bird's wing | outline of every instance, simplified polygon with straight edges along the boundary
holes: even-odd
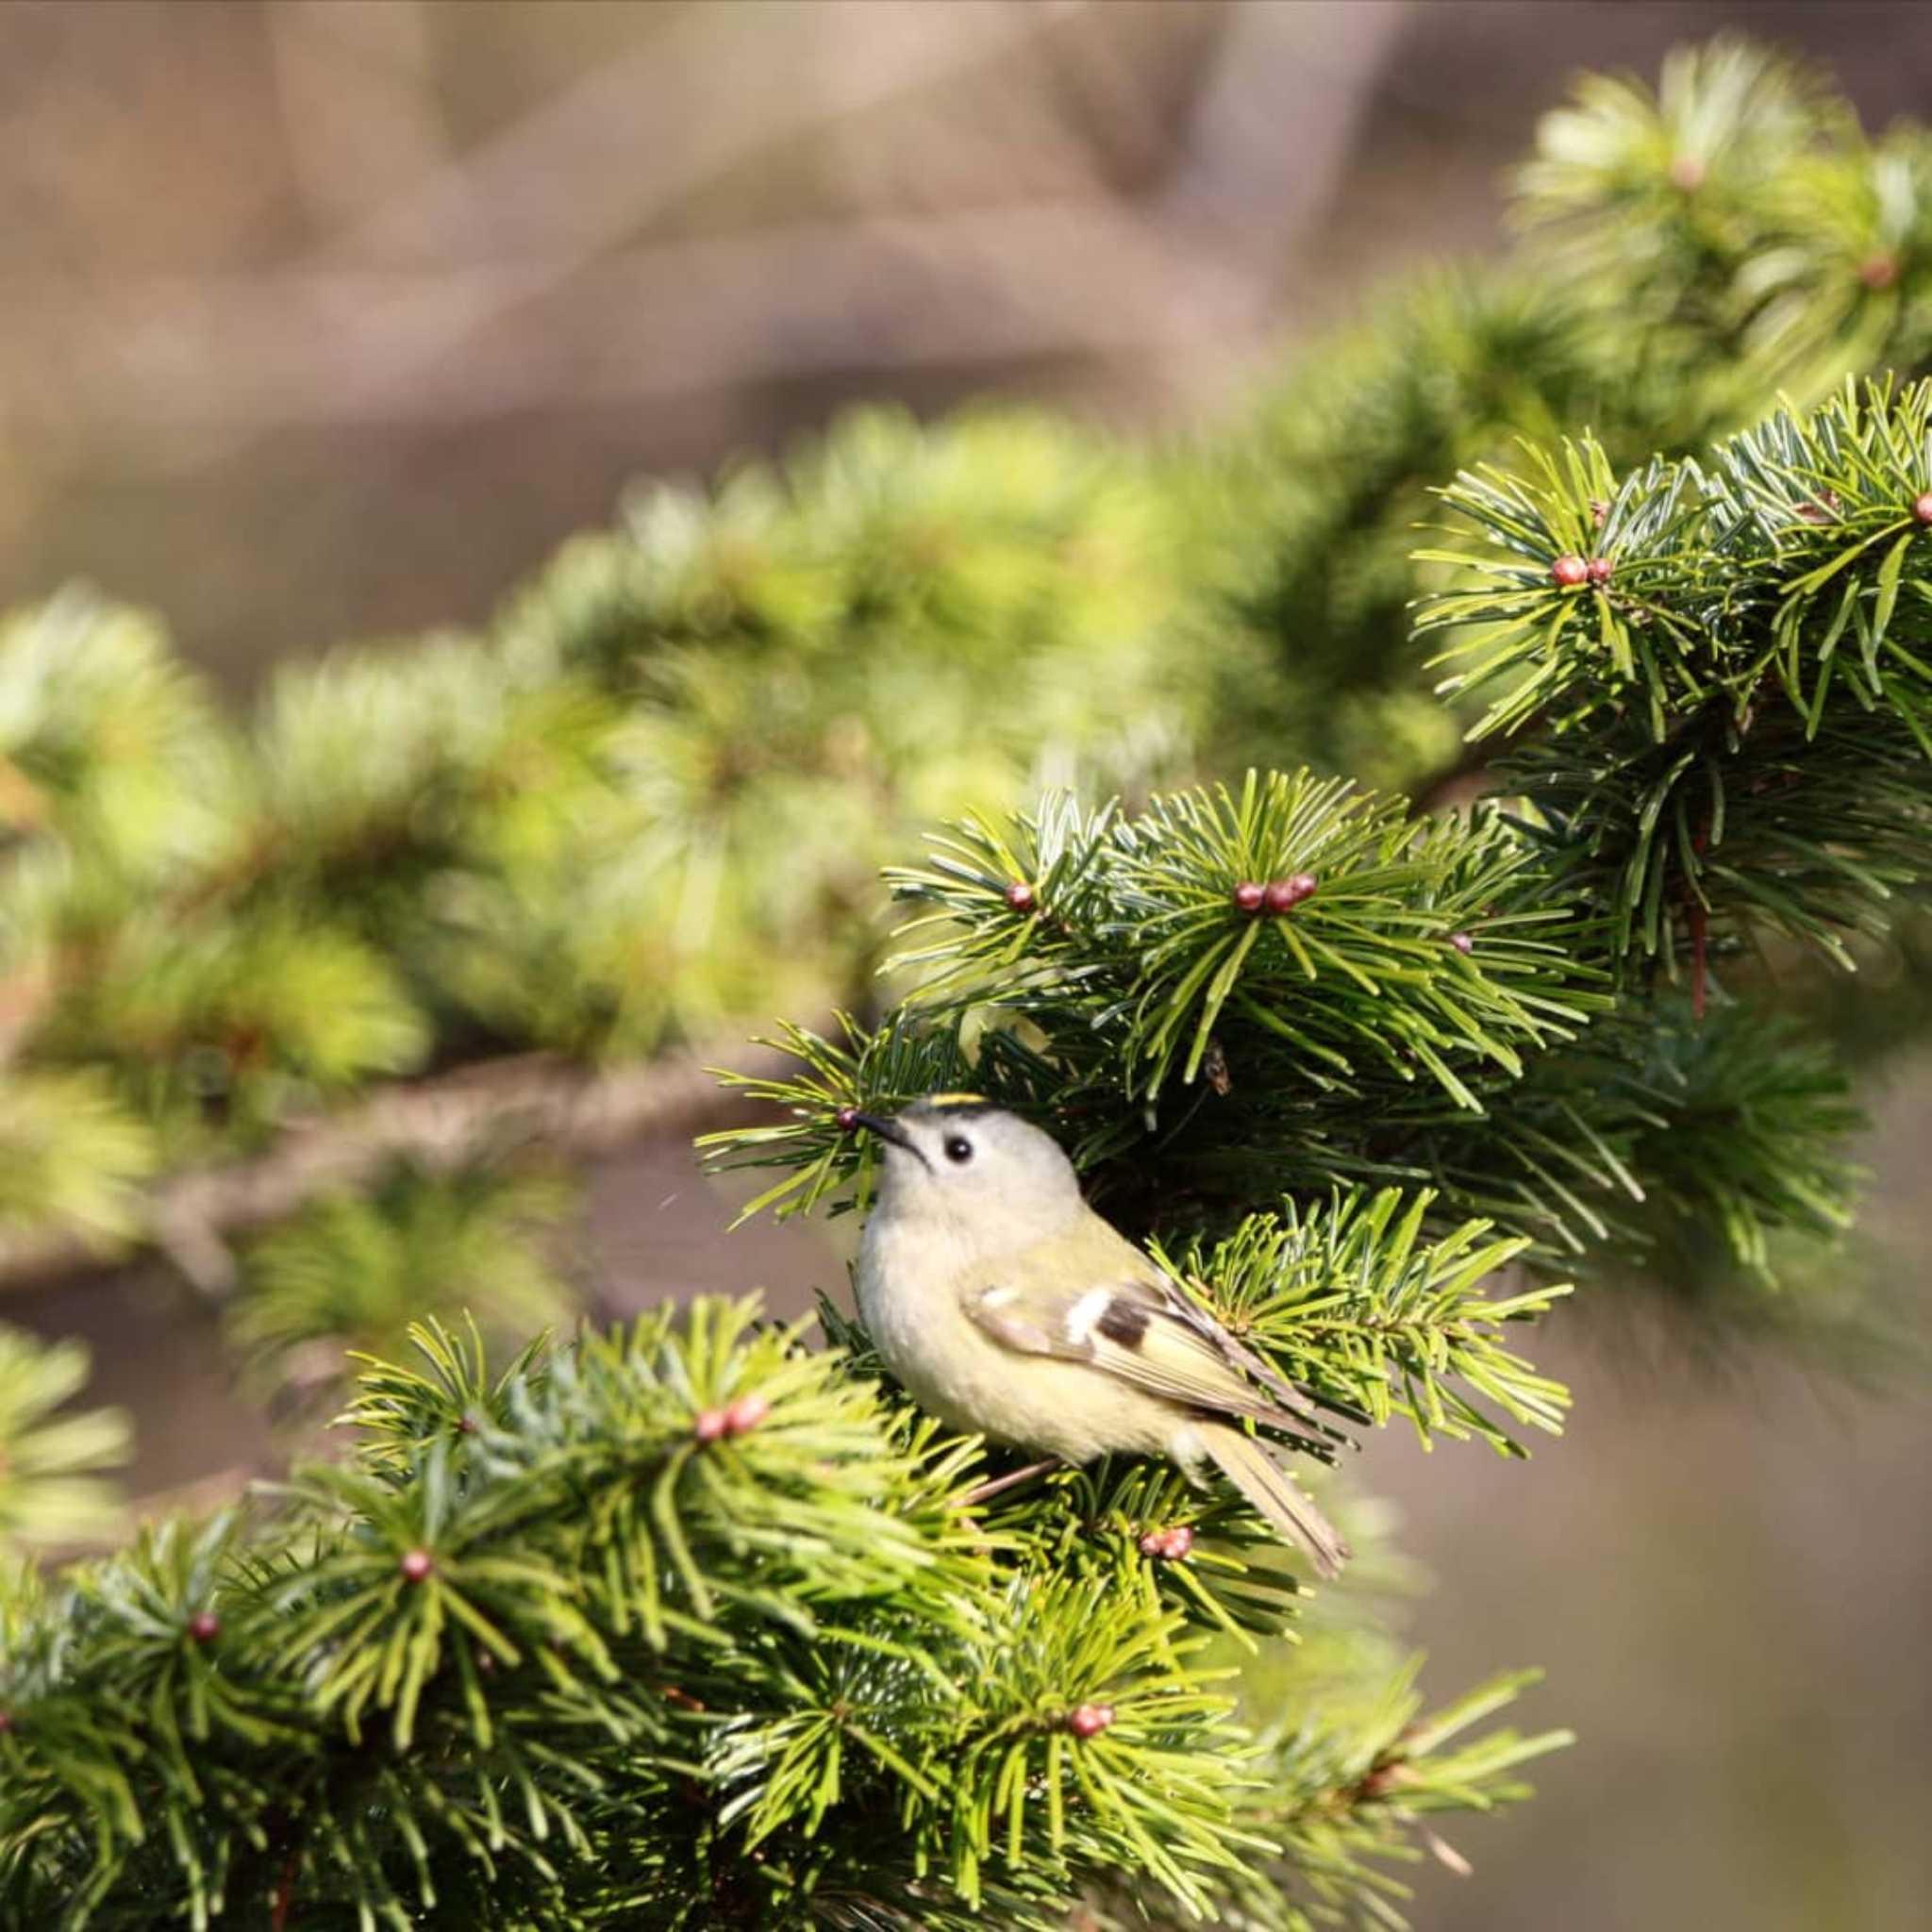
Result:
[[[1090,1222],[999,1265],[991,1278],[969,1280],[962,1299],[968,1315],[992,1339],[1013,1351],[1085,1362],[1133,1386],[1197,1410],[1248,1417],[1293,1433],[1308,1446],[1324,1451],[1335,1432],[1301,1407],[1298,1391],[1184,1296],[1154,1262],[1102,1222]]]

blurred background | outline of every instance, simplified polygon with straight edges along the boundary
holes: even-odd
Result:
[[[1185,442],[1402,270],[1505,248],[1500,175],[1583,67],[1653,73],[1670,45],[1735,25],[1820,59],[1869,128],[1932,108],[1932,17],[1917,5],[1349,0],[1274,5],[1150,0],[749,0],[629,6],[604,0],[282,0],[280,5],[12,2],[0,25],[0,605],[41,596],[75,576],[166,616],[178,653],[243,701],[280,666],[341,640],[480,623],[575,530],[605,523],[631,480],[781,454],[852,401],[897,400],[924,418],[984,394],[1049,404],[1112,430]],[[1554,1324],[1537,1358],[1577,1389],[1574,1428],[1531,1469],[1377,1442],[1364,1482],[1393,1501],[1437,1587],[1405,1614],[1444,1691],[1507,1662],[1548,1666],[1526,1721],[1575,1725],[1581,1747],[1541,1767],[1535,1806],[1456,1834],[1476,1873],[1419,1872],[1418,1926],[1444,1932],[1561,1923],[1573,1932],[1691,1925],[1898,1932],[1924,1924],[1932,1887],[1932,1401],[1908,1371],[1872,1393],[1776,1349],[1721,1351],[1644,1312]],[[9,1318],[95,1343],[94,1393],[135,1411],[134,1492],[215,1493],[275,1460],[265,1424],[235,1391],[213,1325],[151,1268],[11,1290]],[[843,1280],[837,1235],[805,1223],[722,1233],[741,1193],[701,1179],[676,1136],[609,1157],[590,1179],[583,1270],[612,1307],[707,1286],[767,1285],[786,1307]],[[1932,1065],[1893,1054],[1872,1074],[1872,1234],[1915,1307],[1932,1238]]]
[[[1907,5],[1567,4],[1562,0],[1233,5],[1092,0],[612,5],[601,0],[71,6],[15,0],[0,17],[0,594],[13,600],[76,574],[167,612],[181,650],[245,687],[282,654],[388,630],[475,621],[568,532],[607,519],[619,488],[641,471],[710,471],[725,454],[778,450],[848,400],[899,397],[926,413],[984,391],[1065,402],[1121,424],[1210,417],[1296,333],[1344,315],[1365,289],[1408,263],[1496,249],[1504,232],[1497,177],[1580,68],[1654,70],[1669,45],[1740,25],[1825,59],[1872,128],[1924,105],[1929,32]]]

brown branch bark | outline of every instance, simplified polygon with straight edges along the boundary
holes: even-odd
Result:
[[[720,1062],[757,1075],[779,1073],[791,1059],[778,1048],[747,1047],[736,1040],[710,1052],[681,1052],[640,1066],[598,1071],[540,1055],[518,1056],[377,1092],[356,1110],[292,1126],[269,1151],[249,1160],[170,1175],[149,1190],[141,1234],[131,1250],[109,1253],[63,1230],[0,1236],[0,1290],[20,1289],[123,1261],[144,1249],[161,1251],[207,1293],[225,1294],[236,1279],[230,1240],[273,1225],[322,1192],[356,1187],[400,1155],[441,1172],[484,1154],[535,1144],[579,1158],[605,1154],[650,1135],[691,1130],[724,1114],[734,1103],[707,1065]]]

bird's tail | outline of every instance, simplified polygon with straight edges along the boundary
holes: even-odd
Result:
[[[1219,1424],[1197,1424],[1195,1431],[1203,1449],[1250,1503],[1275,1529],[1307,1552],[1322,1575],[1335,1577],[1351,1552],[1339,1533],[1260,1442],[1236,1428]]]

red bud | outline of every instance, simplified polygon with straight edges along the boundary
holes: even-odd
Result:
[[[728,1436],[743,1435],[756,1428],[769,1414],[771,1406],[768,1397],[755,1392],[741,1397],[730,1404],[724,1413],[724,1431]]]
[[[1084,1704],[1073,1709],[1066,1719],[1066,1728],[1078,1738],[1089,1739],[1109,1727],[1114,1721],[1115,1713],[1111,1706]]]
[[[1264,905],[1271,914],[1285,913],[1314,893],[1318,883],[1316,875],[1301,871],[1285,879],[1271,882],[1264,891]]]

